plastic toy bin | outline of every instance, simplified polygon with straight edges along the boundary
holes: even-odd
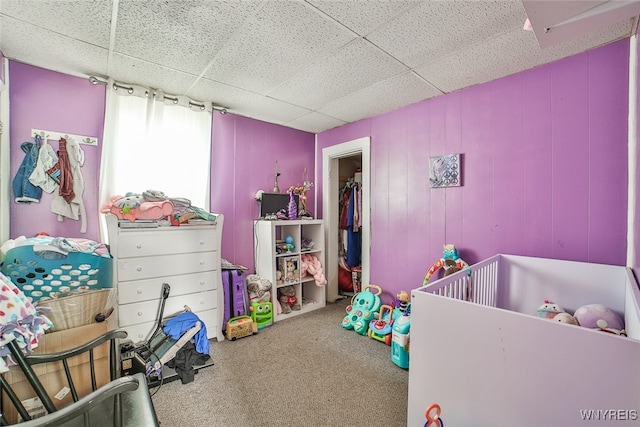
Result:
[[[41,299],[57,298],[73,292],[108,288],[112,288],[112,258],[105,257],[79,252],[63,252],[54,246],[40,245],[25,245],[10,249],[6,254],[1,271],[13,281],[33,303]]]

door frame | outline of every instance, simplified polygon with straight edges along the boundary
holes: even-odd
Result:
[[[339,298],[338,275],[339,197],[339,160],[348,157],[360,154],[362,159],[361,171],[362,175],[362,221],[361,225],[362,241],[362,277],[361,286],[369,285],[370,278],[370,193],[370,137],[359,138],[322,149],[323,163],[323,218],[325,222],[325,230],[326,262],[325,275],[328,281],[327,290],[327,301],[333,302]]]

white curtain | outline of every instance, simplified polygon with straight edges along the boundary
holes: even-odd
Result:
[[[101,205],[108,204],[113,196],[124,195],[128,192],[139,194],[147,190],[161,190],[166,196],[190,199],[193,206],[209,210],[209,198],[211,133],[211,106],[201,105],[181,96],[166,96],[160,91],[133,85],[115,85],[111,79],[107,86],[106,106],[99,189]],[[104,242],[108,241],[104,218],[101,218],[101,237]]]

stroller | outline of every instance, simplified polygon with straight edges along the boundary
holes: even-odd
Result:
[[[122,375],[129,375],[141,372],[146,374],[150,387],[157,381],[162,381],[162,374],[163,366],[174,358],[179,350],[195,336],[202,328],[202,323],[199,319],[177,339],[164,332],[167,321],[181,313],[174,314],[167,319],[163,319],[165,304],[170,292],[170,286],[165,282],[162,287],[162,297],[159,310],[157,325],[149,340],[134,346],[131,342],[123,343],[121,347],[121,359]],[[186,306],[184,312],[191,312],[190,307]]]

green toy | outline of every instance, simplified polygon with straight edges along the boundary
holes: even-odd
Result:
[[[251,315],[252,320],[258,325],[258,331],[273,324],[273,304],[268,301],[259,301],[251,303],[250,309]]]

